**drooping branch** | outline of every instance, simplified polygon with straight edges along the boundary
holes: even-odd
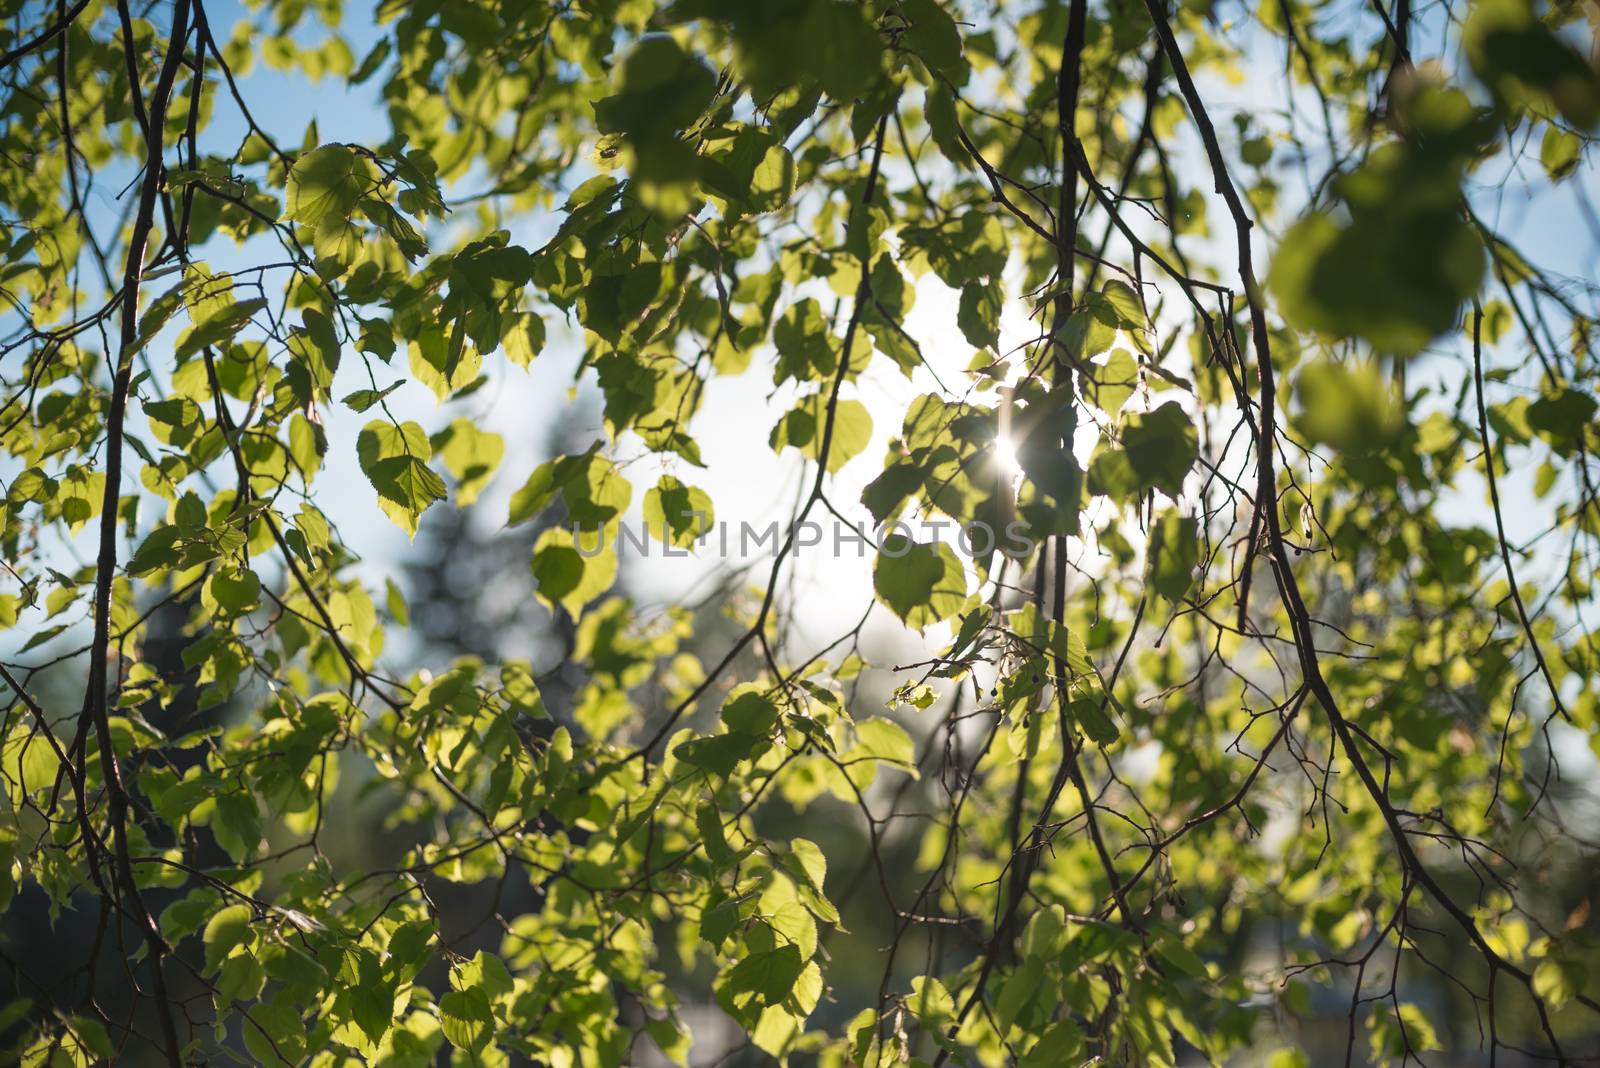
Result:
[[[182,1063],[182,1049],[161,963],[169,950],[158,926],[146,907],[132,868],[127,834],[130,803],[108,717],[108,674],[112,590],[118,567],[117,536],[122,470],[123,434],[138,339],[139,296],[156,205],[164,183],[164,155],[167,109],[189,35],[189,0],[177,0],[164,60],[150,100],[143,174],[127,249],[121,291],[121,317],[106,420],[105,489],[101,510],[94,608],[94,634],[89,655],[88,680],[75,742],[69,751],[76,755],[88,728],[95,732],[108,797],[114,862],[124,901],[148,945],[154,997],[168,1062],[176,1068]],[[132,65],[133,41],[129,35],[123,42]]]

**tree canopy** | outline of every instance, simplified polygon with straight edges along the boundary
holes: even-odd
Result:
[[[0,951],[0,1046],[20,1064],[823,1065],[1577,1063],[1600,1052],[1600,860],[1594,578],[1600,541],[1596,340],[1600,8],[1570,0],[1261,0],[377,0],[0,0]],[[796,473],[777,534],[736,560],[710,534],[747,505],[710,477],[760,455]],[[558,397],[595,408],[535,456],[485,416],[484,398]],[[623,534],[642,525],[650,540],[702,562],[706,581],[666,605],[636,595]],[[816,588],[796,582],[808,523],[863,532],[871,579]],[[320,93],[365,104],[335,140],[307,115]],[[539,601],[537,642],[491,619],[525,588]],[[408,596],[407,568],[430,571],[417,596],[453,598],[454,640]]]

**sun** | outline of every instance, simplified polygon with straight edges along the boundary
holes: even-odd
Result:
[[[993,455],[998,468],[1009,477],[1014,478],[1021,475],[1022,471],[1018,456],[1016,443],[1009,434],[1001,434],[995,438],[993,445]]]

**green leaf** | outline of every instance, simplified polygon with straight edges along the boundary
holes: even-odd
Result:
[[[1138,295],[1127,283],[1117,279],[1110,279],[1103,285],[1101,293],[1112,313],[1119,328],[1141,335],[1147,324],[1147,317]]]
[[[261,1064],[276,1064],[286,1060],[293,1064],[303,1056],[306,1037],[305,1024],[287,1001],[268,1001],[255,1003],[250,1010],[250,1018],[254,1026],[247,1024],[242,1028],[244,1043],[250,1054]]]
[[[217,996],[223,1003],[231,1001],[251,1001],[260,993],[266,982],[266,974],[262,965],[249,953],[229,957],[223,962],[216,980]]]
[[[465,388],[476,380],[481,370],[482,358],[476,348],[466,342],[465,319],[457,319],[448,336],[443,330],[435,328],[423,331],[409,346],[409,362],[412,375],[429,388],[441,403],[457,391]]]
[[[1021,1059],[1018,1068],[1051,1068],[1056,1065],[1080,1063],[1086,1050],[1082,1028],[1073,1019],[1061,1019],[1052,1023],[1043,1031],[1038,1040]]]
[[[1576,173],[1582,158],[1583,141],[1577,135],[1551,124],[1547,127],[1541,143],[1540,160],[1551,181],[1559,181]]]
[[[1157,489],[1174,498],[1181,494],[1184,478],[1198,456],[1198,435],[1188,416],[1176,401],[1168,401],[1149,414],[1129,414],[1122,435],[1123,451],[1139,490]]]
[[[708,804],[701,804],[696,809],[695,815],[696,827],[699,832],[701,843],[709,859],[720,868],[725,867],[734,859],[734,855],[727,842],[722,827],[722,817],[716,809]]]
[[[620,66],[617,92],[594,102],[595,122],[602,133],[622,135],[633,149],[636,176],[656,181],[670,181],[688,177],[694,168],[694,156],[676,135],[696,120],[710,102],[717,85],[715,75],[702,60],[683,51],[674,39],[665,35],[645,37],[628,54]]]
[[[540,600],[563,607],[575,618],[581,614],[583,607],[609,589],[616,577],[618,564],[615,549],[607,532],[580,533],[577,538],[568,530],[557,527],[545,531],[535,544],[531,564]]]
[[[1553,1009],[1559,1008],[1572,998],[1583,986],[1584,971],[1575,964],[1567,964],[1548,957],[1538,963],[1533,974],[1533,991]]]
[[[69,1027],[72,1034],[84,1048],[100,1057],[103,1063],[110,1063],[116,1056],[116,1050],[105,1027],[99,1020],[85,1016],[74,1016],[70,1018]]]
[[[598,531],[622,515],[631,501],[633,487],[619,472],[611,460],[596,454],[592,451],[586,455],[571,458],[567,477],[560,478],[560,488],[571,522],[585,532]]]
[[[1273,153],[1272,143],[1269,139],[1262,137],[1249,138],[1242,144],[1240,154],[1243,161],[1252,166],[1263,167],[1271,161]]]
[[[252,939],[251,923],[254,913],[248,904],[236,904],[222,909],[213,915],[206,925],[203,936],[207,974],[214,973],[235,947]]]
[[[357,451],[361,468],[379,494],[380,506],[391,519],[414,537],[422,514],[433,502],[447,499],[447,491],[442,479],[428,467],[427,461],[432,455],[432,447],[420,424],[408,421],[398,425],[379,420],[368,423],[358,436]]]
[[[946,159],[960,169],[971,169],[971,160],[957,134],[958,126],[955,113],[954,99],[949,87],[943,84],[936,84],[926,94],[926,116],[932,140]]]
[[[838,101],[852,100],[871,84],[881,69],[882,46],[877,33],[867,21],[860,5],[837,0],[818,0],[811,4],[799,38],[788,41],[787,46],[794,51],[791,60],[817,81],[828,94]]]
[[[1562,388],[1545,393],[1528,405],[1526,412],[1527,425],[1544,439],[1559,456],[1570,456],[1577,454],[1582,447],[1586,427],[1590,426],[1600,406],[1592,396],[1582,390]]]
[[[342,402],[357,412],[364,412],[381,401],[403,385],[404,381],[394,383],[382,390],[357,390],[347,395]]]
[[[351,1018],[372,1043],[379,1043],[390,1030],[394,1017],[394,989],[375,954],[367,950],[359,950],[357,957],[357,974],[355,982],[342,988],[343,1001]]]
[[[1391,387],[1377,367],[1369,362],[1350,364],[1318,359],[1302,368],[1295,382],[1295,393],[1302,412],[1296,425],[1311,440],[1342,451],[1359,455],[1387,449],[1395,445],[1405,428],[1405,416]]]
[[[786,944],[775,949],[753,953],[739,962],[727,975],[728,987],[736,993],[752,993],[759,1004],[770,1005],[780,1004],[786,997],[805,966],[805,961],[796,945]]]
[[[959,612],[967,597],[966,578],[954,551],[945,543],[917,543],[900,534],[889,534],[883,538],[874,566],[873,583],[877,598],[908,625],[918,630],[951,618]]]
[[[755,684],[745,684],[734,689],[721,708],[721,718],[731,732],[759,736],[768,734],[779,718],[779,711],[770,698],[766,687]]]
[[[910,497],[924,485],[925,473],[920,467],[904,463],[895,463],[889,465],[863,489],[861,500],[877,524],[881,524],[900,515]]]
[[[453,1047],[478,1052],[487,1046],[494,1033],[494,1021],[489,999],[479,986],[452,991],[442,996],[438,1003],[441,1029]]]
[[[794,882],[780,871],[773,871],[767,876],[764,888],[756,904],[756,913],[778,939],[797,947],[803,959],[808,959],[816,952],[818,941],[816,922],[800,895]]]
[[[794,195],[796,179],[795,161],[789,150],[780,144],[774,144],[766,149],[752,174],[747,200],[753,211],[770,212],[779,210],[786,206]]]
[[[308,991],[317,991],[327,980],[327,971],[315,959],[290,944],[276,947],[276,952],[264,956],[264,964],[267,975],[273,979],[290,986],[298,986]]]
[[[954,19],[934,0],[900,0],[898,6],[901,13],[910,20],[910,25],[902,36],[902,42],[918,54],[930,68],[941,72],[961,83],[962,49],[961,39]]]
[[[1323,213],[1308,215],[1285,234],[1272,261],[1268,284],[1285,319],[1298,328],[1363,338],[1378,350],[1410,357],[1457,323],[1462,304],[1476,292],[1485,267],[1484,249],[1478,235],[1459,210],[1459,175],[1480,137],[1480,121],[1464,96],[1423,92],[1412,117],[1430,138],[1379,146],[1360,167],[1333,184],[1348,212],[1347,222]]]
[[[757,749],[766,747],[764,741],[753,735],[730,733],[689,740],[676,747],[672,752],[679,760],[690,765],[723,777],[730,775],[741,760],[749,758]]]
[[[1000,986],[994,1005],[994,1015],[1003,1032],[1008,1031],[1043,992],[1043,963],[1034,957],[1026,960],[1010,974]]]
[[[663,476],[653,488],[647,491],[643,503],[643,514],[648,532],[668,545],[682,548],[692,544],[711,530],[715,518],[711,498],[705,491],[689,486],[670,476]]]
[[[1049,960],[1057,956],[1064,941],[1065,929],[1065,912],[1060,905],[1036,911],[1025,927],[1023,935],[1023,952],[1025,957]]]
[[[295,359],[298,368],[303,368],[313,387],[321,395],[330,389],[341,360],[341,346],[332,322],[323,312],[315,308],[306,308],[301,312],[302,326],[292,332],[289,341],[289,348]]]
[[[1401,1002],[1397,1011],[1375,1013],[1373,1017],[1372,1047],[1375,1059],[1396,1058],[1442,1048],[1432,1023],[1418,1006],[1409,1002]]]
[[[969,343],[978,348],[998,349],[1000,340],[999,321],[1004,298],[998,281],[983,282],[969,282],[961,288],[958,311],[958,326]]]
[[[770,445],[776,452],[785,447],[793,447],[814,461],[820,457],[827,424],[827,398],[819,393],[804,400],[780,420],[770,436]],[[827,468],[830,473],[835,473],[866,448],[871,439],[872,423],[870,413],[862,402],[851,399],[839,399],[834,410],[832,436],[828,443]]]
[[[215,312],[203,322],[199,322],[181,336],[175,348],[174,355],[180,361],[200,352],[205,348],[221,345],[231,340],[252,321],[253,317],[267,308],[267,300],[253,299],[245,302],[226,304],[223,310]]]
[[[1070,447],[1076,429],[1076,408],[1069,387],[1063,385],[1027,409],[1028,427],[1025,438],[1015,446],[1016,461],[1034,488],[1048,499],[1049,504],[1042,519],[1031,514],[1026,505],[1022,510],[1027,517],[1043,530],[1068,534],[1078,534],[1082,501],[1083,477],[1076,458]]]
[[[1097,406],[1107,414],[1116,417],[1137,388],[1139,381],[1138,365],[1131,353],[1122,348],[1115,348],[1103,363],[1092,367],[1092,385],[1085,385],[1085,391]]]
[[[773,326],[772,336],[778,355],[774,378],[780,384],[791,378],[801,381],[829,379],[837,367],[835,343],[819,303],[813,298],[807,297],[791,305]]]
[[[1475,0],[1462,31],[1462,45],[1474,72],[1491,88],[1503,108],[1536,108],[1551,102],[1574,126],[1590,130],[1600,119],[1600,72],[1542,23],[1529,0]]]
[[[504,453],[504,440],[499,434],[479,429],[470,419],[460,418],[430,438],[430,445],[457,483],[456,501],[463,508],[473,503],[496,471]]]
[[[542,350],[546,339],[546,328],[542,318],[530,312],[524,312],[511,317],[510,324],[501,339],[503,350],[508,360],[526,370]]]
[[[234,618],[252,611],[260,604],[261,581],[251,568],[219,567],[207,581],[203,593],[205,603],[221,618]]]
[[[1074,697],[1068,704],[1068,714],[1090,739],[1100,745],[1109,745],[1116,741],[1120,734],[1115,722],[1107,715],[1105,698],[1096,696]]]
[[[1181,602],[1193,584],[1200,551],[1198,522],[1192,517],[1182,516],[1174,509],[1165,512],[1151,529],[1148,550],[1148,566],[1152,585],[1159,595],[1176,604]]]
[[[860,755],[892,763],[905,770],[915,769],[915,752],[912,740],[903,727],[889,719],[874,716],[857,723],[855,727]]]
[[[538,465],[523,485],[512,495],[507,523],[513,526],[529,521],[548,506],[577,468],[573,457],[559,457]]]
[[[827,871],[827,863],[825,855],[815,843],[805,838],[792,838],[790,842],[791,853],[804,873],[811,887],[819,892],[823,890]]]
[[[687,1027],[674,1016],[663,1019],[650,1019],[646,1021],[646,1030],[663,1055],[682,1068],[688,1068],[692,1037]]]
[[[700,936],[712,946],[719,949],[740,922],[740,916],[737,901],[727,900],[705,910],[702,914],[700,926]]]
[[[289,174],[287,184],[287,217],[295,221],[310,226],[317,226],[328,220],[344,221],[351,215],[356,203],[372,184],[371,165],[345,145],[330,143],[298,158]]]

